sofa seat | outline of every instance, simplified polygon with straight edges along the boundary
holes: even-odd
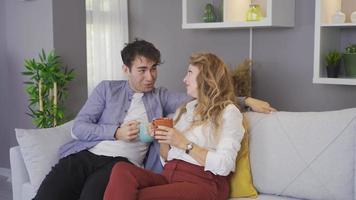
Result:
[[[33,186],[30,182],[27,182],[23,184],[22,187],[22,200],[26,200],[30,197],[32,198],[36,195],[36,191]]]
[[[301,200],[299,199],[293,198],[281,196],[274,195],[260,194],[256,199],[250,198],[231,198],[228,200]]]

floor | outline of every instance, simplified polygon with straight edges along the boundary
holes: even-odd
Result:
[[[8,182],[6,177],[0,175],[0,200],[11,200],[12,198],[11,184],[12,183]]]

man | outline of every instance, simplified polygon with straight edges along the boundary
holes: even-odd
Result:
[[[138,138],[138,124],[152,121],[155,118],[161,117],[174,112],[178,106],[189,99],[185,94],[169,92],[166,88],[155,88],[155,83],[157,76],[157,66],[161,63],[160,52],[149,42],[142,40],[135,40],[124,48],[121,53],[123,64],[123,70],[129,81],[103,81],[96,87],[75,119],[72,130],[72,134],[75,139],[69,143],[62,146],[60,150],[61,159],[58,164],[53,167],[42,183],[34,199],[61,200],[80,200],[102,199],[113,165],[117,162],[130,162],[156,172],[160,172],[162,168],[159,156],[159,145],[156,141],[151,144],[142,142]],[[245,103],[260,111],[269,111],[273,110],[268,103],[254,99],[248,98]]]

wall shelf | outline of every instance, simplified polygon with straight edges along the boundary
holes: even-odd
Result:
[[[237,21],[227,21],[223,19],[220,19],[220,22],[207,23],[203,22],[204,6],[208,3],[212,3],[216,9],[216,11],[222,10],[224,0],[182,0],[182,29],[209,29],[232,28],[240,28],[263,27],[294,27],[295,0],[253,0],[252,2],[260,5],[263,13],[265,17],[260,21],[255,22]]]
[[[356,85],[356,79],[354,78],[324,78],[316,77],[318,78],[314,78],[313,81],[314,83],[323,84],[329,84],[346,85]]]
[[[356,23],[345,23],[341,24],[322,24],[321,27],[342,27],[340,28],[352,27],[350,28],[355,27],[356,29]]]
[[[354,31],[356,31],[356,24],[350,22],[350,14],[354,11],[356,11],[356,0],[316,0],[315,11],[314,53],[313,83],[320,84],[327,84],[350,85],[356,85],[356,78],[349,78],[342,74],[341,73],[340,78],[327,78],[326,69],[325,56],[329,51],[336,50],[340,52],[344,52],[345,47],[351,43],[356,43],[356,39],[352,36]],[[334,24],[330,21],[335,12],[340,9],[345,13],[346,17],[346,22],[341,24]],[[340,71],[344,71],[343,69]]]

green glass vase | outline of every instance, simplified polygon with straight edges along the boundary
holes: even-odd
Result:
[[[260,21],[262,18],[262,14],[261,7],[257,4],[250,4],[249,8],[246,14],[246,21]]]

